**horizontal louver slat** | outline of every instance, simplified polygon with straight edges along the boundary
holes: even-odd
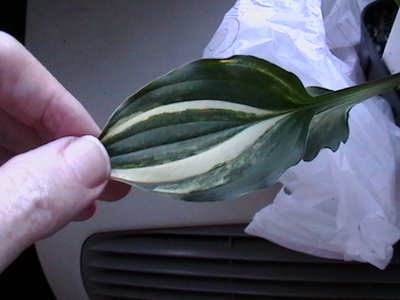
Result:
[[[241,238],[206,236],[174,235],[156,234],[149,236],[144,236],[140,234],[133,237],[122,237],[118,239],[113,239],[102,242],[94,246],[91,250],[101,252],[138,255],[147,255],[175,257],[200,257],[212,259],[248,259],[252,261],[271,261],[317,263],[320,262],[328,263],[326,260],[311,256],[293,252],[273,244],[267,245],[259,242],[260,239],[254,238]],[[340,261],[330,261],[333,263],[340,263]],[[264,255],[265,251],[270,255]]]
[[[166,291],[166,298],[169,290],[194,293],[208,293],[226,295],[233,294],[239,296],[274,296],[289,297],[312,298],[325,297],[329,299],[333,298],[350,299],[398,299],[398,295],[394,295],[398,291],[398,287],[390,285],[383,285],[384,292],[375,290],[372,286],[364,287],[358,285],[344,284],[315,284],[287,282],[271,282],[265,281],[261,282],[241,280],[234,280],[194,278],[191,279],[173,276],[150,276],[142,274],[122,274],[124,273],[113,274],[108,273],[93,279],[92,283],[102,284],[106,284],[110,286],[119,286],[137,288],[145,288],[149,290],[162,290]]]
[[[97,234],[88,239],[82,250],[82,270],[85,286],[91,299],[215,299],[258,299],[263,297],[285,299],[399,299],[400,270],[398,264],[392,264],[383,272],[365,264],[340,262],[313,257],[284,249],[261,239],[244,235],[242,226],[217,226],[217,227],[181,229],[147,231],[143,232],[121,232]]]
[[[243,299],[243,296],[237,297],[233,295],[227,295],[215,293],[196,293],[184,292],[168,290],[151,290],[139,288],[129,288],[118,286],[113,286],[111,291],[107,286],[106,288],[102,287],[96,290],[92,295],[95,295],[95,299],[103,299],[112,300],[121,299],[146,299],[161,300],[165,299],[182,300],[205,300],[203,299],[212,300],[228,300]],[[245,300],[246,299],[251,300],[265,299],[265,296],[246,296]],[[288,298],[283,298],[279,297],[279,299],[290,299]]]
[[[265,280],[310,282],[365,283],[373,284],[385,283],[400,284],[400,277],[394,268],[390,267],[384,272],[380,274],[375,272],[364,272],[374,267],[358,264],[348,264],[330,265],[329,268],[322,264],[283,263],[263,262],[233,261],[201,259],[191,259],[148,256],[137,256],[133,257],[121,256],[116,256],[109,259],[104,257],[89,264],[88,267],[100,270],[107,270],[111,271],[116,270],[130,272],[156,274],[177,275],[218,278],[238,278],[258,280]],[[296,273],[300,268],[302,270],[300,278]]]

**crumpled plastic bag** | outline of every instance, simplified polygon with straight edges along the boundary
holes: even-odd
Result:
[[[246,229],[247,233],[264,238],[291,249],[321,257],[368,262],[381,269],[386,267],[392,256],[393,244],[400,239],[399,212],[396,187],[397,163],[400,151],[400,130],[393,123],[389,105],[381,97],[375,97],[356,106],[351,110],[349,119],[350,137],[335,153],[328,149],[323,149],[313,161],[300,163],[286,171],[279,180],[284,185],[272,203],[257,213]],[[306,86],[319,86],[336,90],[364,80],[355,48],[360,41],[360,7],[369,1],[325,0],[287,1],[277,0],[239,0],[232,9],[227,12],[220,26],[204,52],[204,57],[228,57],[238,54],[254,55],[274,63],[296,74]]]

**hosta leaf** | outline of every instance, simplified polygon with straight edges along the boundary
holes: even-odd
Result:
[[[332,91],[317,87],[305,88],[296,76],[269,62],[250,56],[235,56],[228,59],[201,59],[183,66],[152,82],[124,101],[111,117],[100,137],[110,156],[113,178],[145,189],[188,200],[209,201],[228,199],[273,184],[285,170],[303,160],[312,160],[322,148],[337,150],[341,142],[345,142],[349,134],[347,120],[348,111],[355,103],[400,85],[400,74],[381,80],[337,91]]]

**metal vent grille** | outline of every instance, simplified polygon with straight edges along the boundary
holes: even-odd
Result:
[[[212,299],[386,299],[400,299],[400,261],[398,257],[394,258],[393,262],[384,272],[366,264],[343,262],[317,258],[288,250],[261,239],[247,235],[243,232],[244,226],[233,226],[223,226],[120,232],[99,233],[92,236],[83,244],[82,255],[82,274],[85,287],[90,299]]]

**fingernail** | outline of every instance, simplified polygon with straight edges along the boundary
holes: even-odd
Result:
[[[98,139],[93,136],[88,135],[86,136],[80,137],[71,142],[64,151],[64,157],[75,173],[79,181],[85,186],[89,188],[94,188],[105,182],[110,177],[110,168],[109,157],[104,147]]]

